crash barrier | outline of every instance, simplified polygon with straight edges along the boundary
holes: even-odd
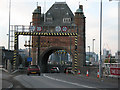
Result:
[[[115,76],[116,76],[120,77],[120,63],[105,63],[104,70],[103,72],[105,76],[110,76],[108,75],[112,76],[110,75]]]

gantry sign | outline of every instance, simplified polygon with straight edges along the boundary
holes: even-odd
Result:
[[[18,54],[18,39],[19,35],[23,35],[34,36],[56,36],[60,37],[61,36],[74,36],[75,38],[75,47],[74,60],[74,67],[75,65],[74,69],[76,73],[77,71],[77,43],[78,39],[77,41],[78,37],[78,33],[77,32],[75,33],[70,32],[72,33],[70,33],[66,32],[68,33],[63,32],[65,33],[60,32],[62,33],[47,33],[43,32],[45,33],[39,32],[15,32],[14,35],[15,33],[14,37],[15,35],[14,46],[14,51],[13,64],[13,70],[15,70],[17,66],[16,67],[17,60],[18,56],[17,58]]]

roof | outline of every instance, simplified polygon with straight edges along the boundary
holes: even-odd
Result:
[[[34,11],[33,13],[36,14],[41,14],[41,8],[42,7],[38,6],[37,7]]]
[[[58,26],[65,25],[71,25],[71,23],[63,23],[63,18],[71,18],[71,19],[73,23],[74,17],[74,15],[66,3],[67,2],[55,2],[51,7],[45,14],[46,20],[48,18],[52,18],[52,19],[51,23],[47,23],[46,21],[46,24],[50,25],[57,26],[60,25]]]
[[[76,12],[81,13],[83,13],[82,9],[80,8],[76,10]]]

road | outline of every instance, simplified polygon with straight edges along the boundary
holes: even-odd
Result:
[[[14,79],[20,82],[24,87],[29,88],[92,88],[96,89],[101,88],[118,88],[118,82],[112,81],[114,82],[109,82],[109,81],[107,82],[103,80],[93,79],[93,78],[91,79],[87,77],[79,76],[74,76],[70,74],[67,74],[67,75],[63,73],[42,73],[41,76],[36,75],[32,75],[28,76],[25,74],[15,76]]]
[[[1,69],[0,70],[0,90],[3,88],[3,90],[9,90],[6,88],[10,88],[8,89],[13,88],[25,88],[20,82],[14,79],[14,77],[18,76],[16,75],[12,75],[5,71]]]

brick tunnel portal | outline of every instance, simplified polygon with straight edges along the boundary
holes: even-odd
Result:
[[[66,65],[54,64],[50,64],[52,65],[48,64],[49,57],[51,54],[57,52],[55,51],[63,50],[70,54],[71,53],[71,57],[72,59],[73,55],[70,51],[62,47],[52,47],[50,48],[49,48],[43,52],[40,56],[40,60],[37,62],[39,62],[38,65],[40,66],[41,70],[41,72],[47,73],[45,72],[50,72],[50,68],[54,66],[55,66],[59,67],[61,72],[63,72],[64,67],[66,67]],[[69,64],[68,66],[70,66]]]

